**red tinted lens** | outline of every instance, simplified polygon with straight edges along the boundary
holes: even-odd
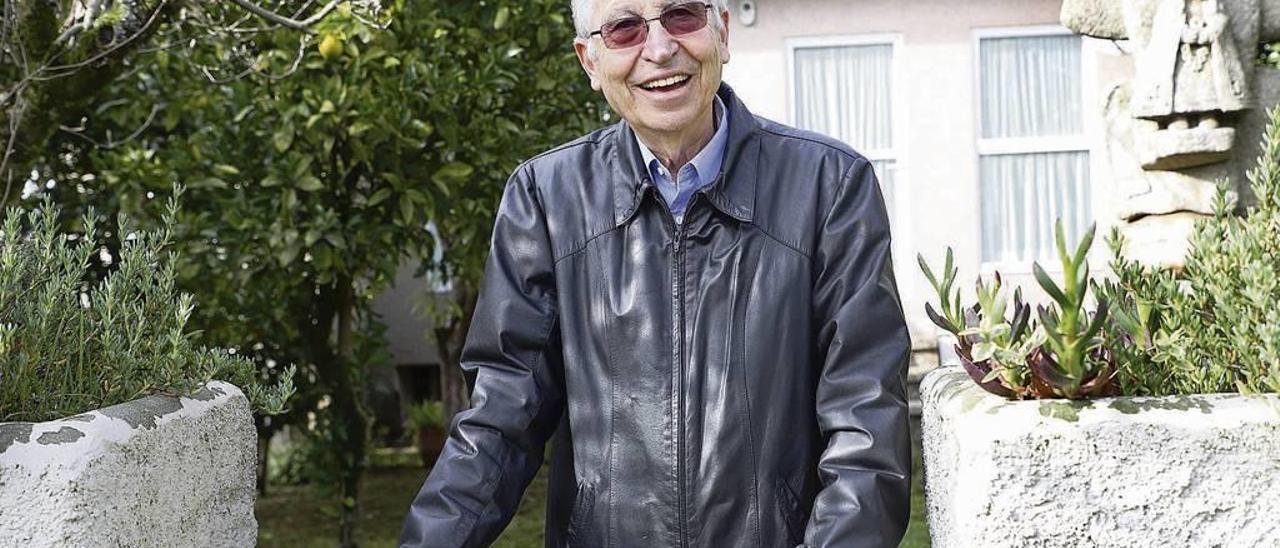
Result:
[[[691,33],[701,29],[707,24],[707,9],[703,3],[690,3],[673,7],[663,12],[660,17],[660,22],[670,35],[681,35]]]
[[[634,46],[644,41],[647,34],[647,24],[641,17],[627,17],[607,23],[601,29],[601,36],[607,48],[622,48]]]

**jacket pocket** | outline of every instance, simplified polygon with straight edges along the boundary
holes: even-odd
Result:
[[[579,538],[586,537],[592,524],[592,514],[595,496],[595,483],[590,483],[579,484],[570,516],[566,537],[566,541],[569,546],[573,546]]]
[[[791,484],[781,477],[776,477],[775,482],[775,487],[778,511],[786,528],[788,542],[788,546],[795,546],[803,540],[804,528],[804,518],[801,514],[800,502]]]

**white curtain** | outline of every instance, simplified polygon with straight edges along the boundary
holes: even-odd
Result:
[[[1088,153],[1079,151],[1042,153],[991,155],[981,157],[981,202],[983,257],[985,261],[1007,262],[1040,261],[1046,268],[1057,265],[1054,222],[1061,217],[1069,246],[1073,244],[1091,222]]]
[[[831,136],[848,144],[861,153],[893,149],[892,118],[892,80],[891,76],[892,46],[887,44],[866,45],[798,48],[794,53],[795,122],[798,127]],[[892,184],[897,162],[886,158],[871,158],[890,212],[892,212]]]
[[[1077,35],[1064,35],[981,39],[982,117],[982,137],[987,138],[1073,135],[1082,133],[1081,86],[1081,42]]]
[[[1057,264],[1054,231],[1055,219],[1062,218],[1068,241],[1074,241],[1091,223],[1088,152],[1076,150],[985,155],[980,160],[980,178],[983,261],[1019,263],[1038,259],[1043,265]],[[1080,38],[1075,35],[981,39],[981,137],[988,139],[1015,139],[1006,143],[1016,148],[1017,138],[1081,135],[1083,131],[1081,96]]]

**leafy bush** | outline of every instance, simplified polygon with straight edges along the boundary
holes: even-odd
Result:
[[[1127,392],[1141,394],[1172,394],[1238,391],[1243,393],[1280,392],[1280,105],[1269,110],[1270,124],[1264,136],[1257,164],[1246,174],[1258,202],[1241,216],[1234,215],[1232,201],[1227,198],[1228,187],[1221,183],[1213,217],[1200,222],[1191,240],[1184,267],[1179,273],[1148,268],[1116,256],[1113,266],[1118,280],[1106,286],[1104,293],[1118,296],[1112,309],[1122,318],[1110,338],[1125,351],[1128,365],[1120,374]],[[1112,246],[1118,250],[1121,242],[1116,239]]]
[[[437,428],[442,429],[445,425],[445,419],[442,402],[434,400],[424,400],[410,407],[408,415],[408,422],[411,428]]]
[[[49,201],[25,214],[15,208],[8,211],[0,238],[0,421],[46,421],[128,401],[150,394],[190,394],[212,379],[225,380],[243,388],[257,413],[279,414],[293,391],[291,367],[278,385],[269,388],[259,384],[253,363],[226,351],[197,347],[185,326],[194,308],[192,296],[175,292],[175,256],[166,250],[178,202],[171,198],[163,229],[137,232],[126,217],[120,216],[117,229],[123,240],[113,259],[99,237],[99,221],[91,210],[82,218],[82,234],[61,234],[58,221],[60,210]],[[105,267],[105,276],[94,273]]]
[[[1009,398],[1078,398],[1111,395],[1161,395],[1220,392],[1280,392],[1280,109],[1279,105],[1268,112],[1270,121],[1256,166],[1246,174],[1258,203],[1242,216],[1235,216],[1233,201],[1228,198],[1229,185],[1220,182],[1214,217],[1198,222],[1182,269],[1178,271],[1148,268],[1122,257],[1123,239],[1116,230],[1111,237],[1113,281],[1091,282],[1085,255],[1094,237],[1091,227],[1073,253],[1068,252],[1060,222],[1057,228],[1057,244],[1065,280],[1060,288],[1038,264],[1034,265],[1035,278],[1054,301],[1030,319],[1029,307],[1015,291],[1012,313],[998,272],[993,283],[977,282],[976,304],[965,308],[954,282],[957,271],[949,248],[940,280],[920,256],[919,264],[943,303],[941,312],[926,304],[926,312],[935,324],[957,336],[956,350],[966,371],[987,391]],[[1085,308],[1090,296],[1097,302],[1092,311]]]

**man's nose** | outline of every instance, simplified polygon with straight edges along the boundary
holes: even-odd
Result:
[[[656,64],[663,64],[675,55],[679,47],[677,42],[658,21],[651,21],[649,25],[648,33],[642,54],[645,59]]]

